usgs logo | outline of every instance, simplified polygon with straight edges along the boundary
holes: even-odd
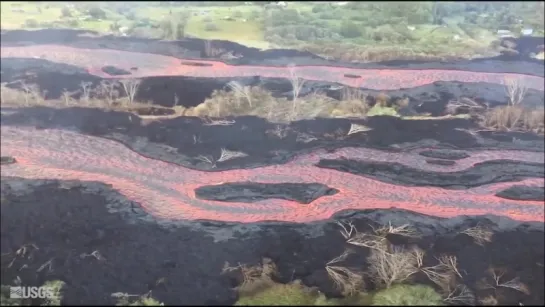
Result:
[[[49,299],[54,298],[55,293],[53,288],[47,287],[10,287],[10,298],[39,299]]]

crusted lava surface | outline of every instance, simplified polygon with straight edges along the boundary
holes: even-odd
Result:
[[[477,137],[456,127],[471,124],[466,120],[403,120],[391,117],[372,117],[364,123],[374,129],[367,134],[355,135],[348,138],[326,139],[322,136],[340,129],[348,130],[350,121],[342,119],[326,119],[291,123],[289,127],[290,134],[282,140],[267,132],[276,126],[261,119],[240,116],[232,126],[207,126],[198,118],[179,118],[159,120],[145,123],[128,113],[79,108],[63,109],[16,109],[2,116],[2,135],[1,142],[3,153],[15,157],[19,163],[2,168],[2,174],[38,178],[100,180],[111,184],[145,206],[158,217],[181,219],[205,219],[252,222],[263,220],[276,220],[305,222],[324,219],[345,208],[359,209],[396,207],[439,216],[449,216],[494,213],[528,221],[544,221],[543,204],[539,202],[518,203],[493,196],[498,191],[506,187],[506,177],[532,185],[543,183],[543,139],[538,136],[527,142],[502,141],[501,137]],[[201,186],[244,181],[267,183],[299,182],[304,183],[321,183],[338,190],[338,194],[318,199],[308,206],[270,199],[255,203],[204,201],[195,197],[194,189]],[[421,175],[428,179],[399,174],[400,178],[385,182],[388,175],[366,178],[359,175],[320,167],[320,160],[342,161],[358,159],[359,163],[382,164],[392,177],[395,172],[394,167],[410,166],[412,175]],[[419,152],[429,148],[462,147],[472,155],[452,166],[431,165]],[[222,149],[243,153],[246,155],[219,162]],[[466,191],[439,189],[453,184],[472,188]],[[315,137],[316,141],[302,142],[296,137],[303,133]],[[417,186],[435,179],[437,185]],[[465,174],[467,182],[455,179]],[[493,160],[505,160],[487,167]],[[511,175],[502,169],[515,171]]]
[[[461,189],[481,186],[499,182],[510,182],[519,181],[528,178],[541,178],[545,172],[544,163],[534,163],[506,160],[494,160],[477,163],[467,169],[454,172],[434,172],[424,171],[407,166],[400,163],[392,162],[387,163],[381,162],[374,162],[349,159],[333,160],[335,159],[321,159],[316,165],[322,168],[333,169],[349,173],[372,178],[383,182],[413,186],[442,187],[442,188]]]
[[[426,159],[426,163],[431,164],[447,166],[451,166],[456,164],[456,161],[451,160],[435,159]]]
[[[515,185],[508,188],[497,193],[496,192],[496,196],[508,199],[519,200],[528,200],[541,201],[545,201],[545,189],[543,186],[539,187],[540,186],[533,186]]]
[[[194,117],[168,117],[142,118],[136,115],[169,115],[171,110],[152,106],[129,113],[85,108],[2,108],[1,120],[2,176],[2,254],[11,255],[9,260],[2,259],[2,284],[8,284],[19,275],[25,284],[38,285],[47,279],[62,279],[69,285],[63,303],[114,304],[111,292],[144,293],[152,290],[155,297],[166,304],[231,304],[236,298],[234,280],[220,274],[225,262],[255,264],[263,257],[271,258],[279,268],[281,283],[298,278],[332,296],[338,295],[323,266],[346,248],[334,220],[352,220],[360,232],[368,232],[379,224],[408,223],[425,234],[417,243],[432,257],[448,253],[458,257],[460,271],[467,272],[463,281],[481,298],[491,293],[477,286],[490,266],[507,267],[510,278],[518,277],[531,288],[529,296],[505,287],[495,292],[501,304],[543,305],[543,200],[534,198],[504,198],[497,195],[513,185],[544,186],[544,138],[530,133],[479,131],[476,123],[468,119],[412,119],[378,116],[365,119],[319,119],[293,122],[286,126],[287,136],[281,139],[270,133],[277,125],[255,117],[236,117],[230,126],[211,126]],[[383,91],[393,97],[409,97],[411,110],[441,115],[448,100],[464,97],[486,98],[493,106],[507,102],[503,81],[507,77],[516,78],[528,85],[528,105],[543,105],[543,64],[523,59],[485,59],[460,63],[385,63],[358,65],[328,62],[313,55],[291,51],[234,50],[243,55],[242,60],[227,62],[202,57],[202,41],[163,42],[125,38],[81,36],[77,31],[49,30],[33,32],[8,31],[2,34],[2,81],[16,88],[18,79],[37,84],[52,98],[58,98],[63,90],[76,90],[81,82],[97,83],[110,78],[143,78],[137,98],[170,108],[176,94],[186,107],[198,105],[215,90],[223,88],[228,81],[237,80],[249,85],[262,85],[277,96],[288,96],[290,88],[286,79],[288,62],[296,62],[299,76],[307,80],[301,94],[322,90],[332,97],[339,95],[338,84],[362,87],[372,92]],[[460,231],[486,223],[495,233],[492,241],[480,246]],[[371,128],[368,132],[346,135],[353,122]],[[26,243],[32,257],[12,257]],[[430,164],[430,158],[451,161],[455,164]],[[231,159],[223,159],[225,151],[243,153]],[[53,269],[35,271],[51,259]],[[181,48],[189,50],[184,59]],[[414,244],[401,240],[395,244]],[[359,254],[364,261],[367,252]]]
[[[278,183],[274,184],[247,182],[239,183],[234,182],[224,184],[208,186],[202,186],[195,189],[195,194],[197,198],[210,200],[240,202],[254,202],[269,199],[281,199],[298,202],[304,204],[308,204],[323,196],[337,194],[338,190],[330,188],[323,184],[315,183]]]
[[[419,154],[423,156],[432,158],[448,160],[457,160],[464,159],[469,157],[471,156],[462,151],[456,150],[452,150],[444,149],[442,150],[439,149],[435,150],[425,150],[420,152]]]

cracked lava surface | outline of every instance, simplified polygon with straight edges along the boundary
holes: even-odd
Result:
[[[44,130],[3,126],[1,137],[2,154],[16,157],[18,163],[1,167],[2,176],[18,176],[33,179],[43,179],[47,178],[65,180],[100,181],[111,185],[132,200],[142,205],[146,211],[156,217],[174,220],[193,220],[198,219],[247,222],[269,220],[303,222],[326,219],[336,212],[346,209],[399,208],[442,217],[465,215],[495,214],[507,216],[520,221],[544,221],[543,201],[511,201],[494,196],[495,193],[509,187],[514,183],[498,183],[465,190],[447,190],[425,187],[408,187],[383,183],[370,179],[337,171],[317,168],[313,165],[321,158],[338,158],[342,156],[379,161],[394,161],[430,171],[455,171],[471,167],[475,163],[495,159],[508,159],[532,162],[543,162],[543,153],[515,151],[489,151],[475,152],[470,157],[458,161],[457,165],[445,168],[426,164],[424,157],[417,154],[421,149],[405,153],[388,153],[373,149],[355,148],[344,148],[335,153],[318,152],[299,156],[287,164],[253,169],[216,172],[201,172],[157,160],[145,158],[117,142],[63,130],[48,129]],[[325,196],[307,205],[281,200],[267,200],[249,204],[198,200],[194,194],[194,189],[199,186],[217,184],[234,181],[251,181],[268,183],[297,182],[311,183],[318,182],[340,190],[339,194],[331,196]],[[533,185],[544,185],[544,178],[524,180],[516,184]]]
[[[406,153],[389,153],[371,149],[344,148],[334,153],[317,152],[297,157],[290,163],[254,169],[217,172],[201,172],[157,160],[146,158],[113,141],[62,130],[42,130],[2,126],[1,137],[2,155],[14,156],[18,163],[1,167],[2,176],[18,176],[28,178],[93,181],[100,181],[111,185],[132,200],[142,205],[148,212],[156,217],[177,220],[204,219],[226,221],[253,222],[267,220],[302,222],[326,219],[336,212],[346,209],[399,208],[442,217],[488,214],[504,215],[522,221],[544,221],[543,201],[513,201],[493,196],[497,192],[510,187],[514,183],[498,183],[465,190],[447,190],[425,187],[408,187],[384,183],[359,176],[312,166],[321,158],[335,159],[342,156],[386,162],[393,161],[430,171],[456,171],[471,167],[475,163],[498,159],[508,159],[543,163],[543,153],[515,151],[489,151],[473,152],[470,157],[457,161],[456,165],[447,167],[427,164],[423,156],[418,155],[418,150]],[[100,70],[108,65],[127,70],[138,66],[138,71],[129,76],[116,76],[115,78],[165,76],[222,77],[260,76],[265,77],[288,77],[287,68],[258,66],[232,66],[219,62],[186,60],[185,62],[206,62],[211,66],[201,67],[182,65],[180,59],[160,55],[112,50],[84,49],[53,45],[21,47],[1,47],[1,57],[36,58],[83,67],[91,74],[104,78],[114,78]],[[384,90],[415,87],[440,81],[480,82],[501,83],[507,77],[520,78],[529,88],[544,90],[544,79],[540,77],[516,74],[475,72],[447,70],[364,69],[318,66],[297,66],[297,74],[304,79],[333,82],[379,90]],[[270,183],[297,182],[325,184],[340,191],[337,195],[323,197],[307,205],[281,200],[267,200],[249,204],[198,200],[193,193],[198,186],[232,182],[251,181]],[[516,184],[544,186],[544,178],[524,180]],[[360,75],[360,79],[346,78],[345,74]]]

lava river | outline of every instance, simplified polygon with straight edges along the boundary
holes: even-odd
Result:
[[[502,183],[483,186],[466,190],[449,190],[425,187],[408,187],[383,183],[363,177],[331,170],[317,168],[313,165],[321,158],[337,158],[341,156],[378,161],[394,161],[429,171],[455,171],[468,168],[476,163],[494,159],[508,159],[543,163],[543,153],[508,151],[490,151],[474,152],[470,157],[457,161],[457,166],[443,167],[426,164],[423,157],[416,151],[400,154],[360,148],[345,148],[334,153],[318,152],[300,156],[286,164],[253,169],[246,169],[217,172],[205,172],[192,170],[168,163],[143,157],[119,143],[101,138],[88,136],[65,130],[24,128],[20,127],[2,126],[1,137],[2,155],[14,156],[19,163],[1,166],[1,176],[17,176],[34,179],[47,179],[100,181],[111,185],[130,199],[141,204],[147,212],[159,218],[178,220],[206,219],[211,220],[250,222],[269,220],[304,222],[325,219],[342,209],[401,208],[435,216],[448,217],[460,215],[479,215],[488,213],[507,216],[522,221],[544,221],[543,201],[512,201],[493,196],[496,192],[509,187],[513,183]],[[267,200],[254,203],[233,203],[198,200],[193,193],[196,187],[233,181],[251,181],[269,183],[292,182],[319,182],[340,190],[336,195],[323,197],[307,205],[281,200]],[[544,178],[524,180],[518,184],[544,185]]]
[[[11,47],[1,47],[1,58],[39,58],[53,62],[68,64],[87,69],[90,74],[104,78],[138,78],[158,76],[179,76],[216,78],[223,77],[248,77],[257,76],[275,78],[289,78],[289,70],[285,67],[257,66],[232,66],[221,62],[201,60],[197,61],[185,60],[162,55],[115,50],[101,49],[87,49],[56,45],[41,45],[37,46]],[[397,69],[362,69],[326,66],[296,66],[296,73],[298,77],[309,80],[336,82],[356,87],[360,87],[377,90],[391,90],[416,87],[440,81],[483,82],[503,84],[506,78],[518,79],[529,88],[540,90],[544,90],[544,78],[535,76],[505,73],[491,73],[435,69],[419,70]],[[128,76],[111,76],[101,70],[104,66],[111,66],[131,72]],[[346,77],[346,75],[358,76],[358,78]],[[208,66],[194,66],[195,63]],[[139,68],[132,72],[131,68]]]

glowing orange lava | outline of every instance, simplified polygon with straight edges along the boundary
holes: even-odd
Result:
[[[185,60],[183,62],[191,62],[206,63],[211,66],[205,67],[182,65],[182,60],[172,57],[154,54],[102,49],[86,49],[55,45],[40,45],[38,46],[12,47],[1,47],[1,57],[30,58],[39,58],[55,62],[73,65],[87,69],[89,73],[104,78],[136,78],[156,76],[223,77],[257,76],[266,77],[289,78],[287,67],[253,66],[234,66],[219,62],[201,60],[197,61]],[[378,90],[391,90],[416,87],[440,81],[483,82],[503,84],[506,77],[519,79],[529,88],[540,90],[544,90],[544,77],[539,77],[519,74],[499,73],[490,73],[463,71],[430,69],[424,70],[392,69],[361,69],[326,66],[297,66],[297,75],[303,79],[321,81],[336,82],[356,87],[361,87]],[[138,71],[131,71],[132,75],[124,76],[111,76],[101,71],[103,66],[112,66],[129,71],[133,67],[138,67]],[[345,74],[362,76],[356,79],[345,77]]]
[[[266,220],[305,222],[329,218],[334,213],[344,209],[390,208],[394,207],[442,217],[451,217],[459,215],[479,215],[488,213],[507,216],[522,221],[544,221],[543,202],[533,201],[518,202],[499,198],[493,194],[513,184],[509,183],[494,184],[466,190],[448,190],[426,187],[406,187],[384,183],[358,176],[312,166],[321,158],[337,158],[341,156],[376,161],[395,161],[430,171],[455,171],[471,167],[474,163],[495,159],[509,159],[532,162],[543,162],[543,154],[517,151],[485,151],[474,153],[471,157],[457,161],[457,165],[449,167],[429,165],[417,151],[400,154],[360,148],[346,148],[334,153],[317,152],[300,156],[287,164],[254,169],[217,172],[202,172],[144,157],[113,141],[62,130],[41,130],[3,126],[1,137],[2,155],[14,156],[18,160],[17,164],[1,166],[2,176],[18,176],[28,178],[98,181],[110,184],[130,199],[141,204],[151,214],[157,217],[178,220],[208,219],[213,220],[251,222]],[[255,203],[232,203],[200,200],[195,198],[194,189],[199,186],[233,181],[278,182],[319,182],[340,190],[336,195],[323,197],[308,205],[282,200],[268,200]],[[518,184],[543,185],[544,179],[526,179]]]

